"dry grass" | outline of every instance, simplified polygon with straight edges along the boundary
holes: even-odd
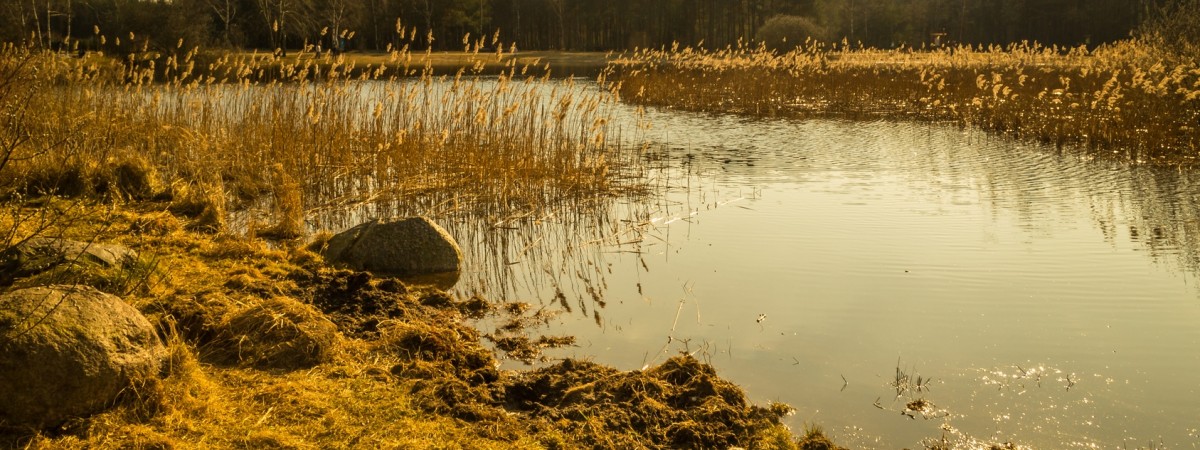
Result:
[[[353,272],[330,270],[305,248],[277,249],[259,240],[192,232],[178,226],[152,227],[147,224],[164,222],[161,212],[124,210],[108,214],[92,213],[63,233],[123,243],[158,262],[152,282],[124,297],[156,323],[170,350],[169,369],[161,381],[138,387],[110,411],[70,423],[62,429],[30,434],[0,429],[0,446],[46,449],[73,448],[576,448],[607,442],[638,448],[664,448],[673,442],[717,442],[754,448],[795,448],[795,439],[777,420],[788,408],[774,404],[769,410],[750,405],[739,388],[717,377],[712,368],[684,356],[644,372],[625,372],[589,363],[583,377],[559,378],[549,390],[535,381],[580,364],[564,363],[535,377],[499,371],[494,356],[482,344],[478,332],[464,322],[461,310],[472,306],[440,292]],[[629,395],[640,407],[635,411],[592,384],[596,380],[629,388],[614,395]],[[560,404],[542,401],[524,404],[532,394],[573,400]],[[672,418],[685,416],[690,420],[674,425]],[[624,422],[607,423],[602,418],[618,418]],[[588,398],[572,397],[587,391]]]
[[[782,55],[764,49],[743,47],[714,51],[690,48],[636,52],[624,59],[624,69],[617,86],[626,101],[691,110],[774,116],[832,115],[855,118],[901,117],[954,122],[1057,145],[1082,145],[1101,154],[1116,154],[1133,160],[1192,166],[1200,152],[1200,67],[1193,61],[1167,58],[1146,44],[1130,41],[1096,49],[1045,47],[1029,43],[981,48],[966,46],[928,51],[855,49],[843,44],[830,47],[815,42]]]
[[[386,370],[369,361],[350,361],[322,366],[315,370],[275,375],[263,372],[211,367],[197,361],[184,344],[176,342],[172,346],[175,354],[170,376],[153,388],[161,399],[149,415],[145,405],[123,406],[77,424],[81,428],[62,436],[37,435],[22,443],[29,448],[294,448],[298,449],[381,448],[541,448],[537,441],[529,437],[512,441],[489,438],[476,429],[450,417],[427,414],[411,402],[410,385],[389,379]]]
[[[402,69],[409,69],[408,75],[419,75],[420,71],[411,71],[415,68],[422,70],[428,68],[435,74],[445,74],[452,75],[464,67],[486,75],[498,75],[509,71],[512,66],[521,67],[527,75],[544,76],[548,72],[555,76],[594,76],[600,74],[609,62],[610,54],[598,52],[528,51],[476,52],[469,48],[463,51],[412,52],[403,58],[395,58],[389,53],[345,53],[340,58],[344,64],[353,66],[355,70],[352,75],[359,76],[369,68],[385,67],[396,73]],[[233,55],[240,58],[254,57],[259,59],[265,64],[280,66],[294,65],[309,59],[319,66],[328,67],[336,58],[310,52],[280,57],[251,53],[244,53]]]
[[[157,324],[170,349],[168,376],[159,382],[137,388],[110,411],[38,434],[0,434],[0,446],[37,448],[540,448],[539,439],[559,439],[553,432],[496,433],[493,424],[468,424],[450,416],[430,413],[412,393],[414,380],[396,378],[388,370],[402,361],[363,339],[343,339],[324,316],[308,305],[277,296],[283,293],[312,297],[306,287],[292,281],[316,267],[297,265],[318,263],[303,250],[276,250],[261,241],[189,232],[179,226],[152,230],[143,224],[163,221],[158,212],[105,212],[104,207],[81,212],[82,219],[63,229],[61,223],[49,232],[70,237],[88,236],[131,245],[146,258],[158,261],[151,282],[124,297]],[[458,340],[451,344],[479,352],[492,361],[478,340]],[[433,330],[458,321],[451,319],[430,323],[414,315],[410,318]],[[416,305],[417,298],[398,297]]]
[[[608,107],[613,98],[605,92],[530,74],[546,72],[537,57],[478,52],[484,42],[475,42],[449,60],[471,63],[450,75],[436,75],[436,56],[399,49],[386,55],[348,57],[309,52],[283,57],[250,54],[213,56],[180,48],[174,55],[134,54],[120,65],[95,55],[78,59],[9,46],[0,52],[0,65],[21,66],[12,78],[13,92],[29,93],[17,103],[5,103],[5,139],[23,139],[1,167],[0,196],[11,199],[53,195],[107,199],[174,198],[178,209],[196,208],[197,227],[218,231],[226,224],[225,212],[254,208],[263,233],[278,237],[294,237],[306,230],[305,219],[313,210],[342,208],[355,203],[403,201],[411,212],[445,216],[462,212],[493,218],[534,211],[547,206],[634,189],[629,177],[616,176],[637,164],[632,152],[610,145]],[[479,76],[487,68],[497,68],[498,76]]]
[[[300,268],[289,261],[287,252],[269,249],[263,242],[190,233],[178,226],[152,227],[147,225],[166,221],[157,213],[113,212],[55,199],[41,208],[80,207],[74,223],[56,222],[45,230],[46,234],[118,240],[139,250],[143,257],[162,261],[145,287],[124,296],[158,324],[170,348],[169,373],[162,381],[128,392],[127,400],[110,411],[39,434],[3,434],[0,444],[6,447],[49,448],[345,448],[410,446],[427,447],[447,442],[479,442],[482,448],[509,448],[513,443],[492,441],[451,418],[430,415],[411,405],[407,384],[375,374],[386,373],[388,360],[370,352],[361,341],[324,342],[331,351],[306,366],[316,368],[286,372],[263,372],[246,367],[260,365],[261,358],[229,361],[200,349],[195,332],[196,324],[179,321],[209,315],[214,329],[252,335],[264,329],[253,321],[256,310],[279,309],[282,301],[262,291],[297,290],[285,277]],[[292,330],[271,326],[263,335],[287,346],[306,343],[289,339]],[[240,349],[245,357],[281,355],[278,347],[258,348],[247,346]],[[313,317],[312,308],[289,301],[284,306]],[[205,303],[192,317],[181,313],[188,305]],[[231,274],[246,274],[242,284],[228,283]],[[214,343],[228,337],[214,332]],[[194,328],[186,332],[180,330],[185,324]],[[280,320],[273,315],[263,320]]]

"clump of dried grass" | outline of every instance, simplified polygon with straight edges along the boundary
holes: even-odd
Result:
[[[128,155],[112,162],[112,170],[113,186],[117,194],[132,200],[148,200],[159,194],[162,189],[162,181],[155,168],[146,158],[139,155]]]
[[[10,182],[18,183],[10,187],[25,197],[58,196],[73,198],[96,198],[122,201],[126,200],[139,201],[149,200],[162,192],[162,181],[155,168],[143,157],[131,154],[109,155],[98,155],[101,159],[97,160],[77,155],[42,154],[36,156],[37,163],[19,164],[20,171],[14,170]]]
[[[712,367],[685,355],[670,358],[662,364],[644,371],[623,372],[586,361],[568,360],[529,372],[509,381],[506,387],[506,396],[515,408],[558,422],[567,430],[577,433],[584,445],[599,447],[637,447],[642,442],[654,442],[671,448],[796,448],[789,436],[780,436],[773,425],[791,409],[783,405],[764,408],[750,405],[741,389],[717,376]]]
[[[331,360],[339,339],[335,325],[312,307],[286,297],[278,297],[250,305],[233,312],[219,325],[217,336],[205,346],[214,361],[220,361],[227,364],[240,364],[263,369],[292,370],[311,367]]]
[[[277,221],[274,225],[258,232],[260,236],[282,239],[292,239],[302,236],[306,230],[304,222],[305,213],[302,200],[300,186],[296,180],[284,170],[282,165],[276,164],[271,168],[274,181],[272,182],[273,198],[272,206],[273,214]]]
[[[217,233],[223,231],[226,226],[226,197],[224,191],[219,186],[193,186],[183,185],[175,196],[176,200],[170,205],[171,210],[176,213],[192,219],[188,226],[191,230],[209,233]]]

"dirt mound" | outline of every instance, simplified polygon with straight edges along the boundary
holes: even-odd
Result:
[[[310,287],[313,291],[310,295],[310,300],[314,306],[324,312],[348,337],[369,338],[377,336],[379,323],[385,320],[402,318],[408,315],[408,308],[404,301],[407,288],[401,284],[389,284],[385,286],[378,282],[374,282],[369,274],[363,272],[319,270],[304,275],[306,279],[297,281],[301,285]]]
[[[433,324],[417,322],[388,321],[381,326],[381,338],[376,342],[377,348],[400,357],[405,362],[393,369],[393,373],[402,373],[435,370],[474,384],[490,383],[500,379],[494,356],[480,344],[479,333],[472,328],[454,323]]]
[[[297,284],[311,289],[306,296],[314,306],[323,311],[347,337],[364,339],[377,351],[397,357],[400,361],[391,368],[391,373],[400,378],[417,380],[412,389],[420,407],[436,414],[447,414],[469,421],[498,420],[504,417],[504,411],[497,406],[494,384],[500,379],[497,362],[493,354],[483,346],[479,331],[462,321],[463,316],[476,316],[488,307],[485,300],[474,298],[461,302],[440,289],[412,288],[393,278],[376,278],[364,272],[318,268],[296,275]]]
[[[210,360],[228,364],[243,364],[262,369],[292,370],[312,367],[330,359],[338,338],[336,327],[316,310],[293,299],[280,297],[247,307],[230,315],[219,327],[218,336],[204,349]]]
[[[566,427],[571,434],[577,435],[584,444],[596,447],[640,448],[710,448],[755,447],[764,434],[779,424],[780,417],[790,412],[787,406],[773,404],[771,408],[750,406],[740,388],[718,377],[713,368],[689,356],[677,356],[650,370],[626,372],[584,361],[567,360],[555,365],[517,376],[508,383],[505,392],[509,407]]]
[[[346,335],[365,339],[377,350],[399,358],[390,372],[400,379],[416,380],[411,387],[417,405],[431,413],[449,415],[471,422],[507,425],[484,427],[499,431],[515,427],[562,430],[568,438],[562,445],[608,448],[684,448],[775,447],[762,441],[781,429],[779,418],[791,410],[783,404],[765,408],[750,405],[739,387],[718,377],[713,368],[685,355],[673,358],[648,371],[628,372],[584,361],[569,360],[527,373],[500,373],[494,354],[482,345],[480,332],[462,321],[463,316],[479,312],[479,298],[461,302],[441,291],[411,288],[394,280],[376,278],[361,272],[322,269],[308,272],[306,280],[297,280],[298,285],[312,287],[311,303],[330,317]],[[506,344],[525,342],[530,345],[515,345],[515,349],[568,345],[551,338],[536,339],[490,336],[499,350],[513,352]]]
[[[474,298],[463,301],[457,300],[445,292],[431,287],[411,287],[396,278],[379,278],[365,272],[319,268],[312,268],[293,272],[292,280],[307,291],[299,295],[309,300],[311,304],[328,316],[347,337],[360,338],[369,340],[379,337],[381,323],[391,320],[405,320],[411,322],[436,323],[457,323],[463,315],[477,317],[489,307],[485,300]]]

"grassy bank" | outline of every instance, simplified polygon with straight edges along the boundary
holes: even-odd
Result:
[[[0,58],[0,252],[36,236],[123,243],[140,253],[138,263],[124,270],[68,266],[12,281],[0,291],[44,284],[84,283],[120,296],[148,316],[171,351],[163,380],[130,390],[112,410],[49,430],[0,429],[0,445],[32,448],[728,448],[831,448],[817,432],[798,439],[779,423],[788,406],[753,406],[740,389],[694,358],[680,356],[643,371],[625,372],[585,361],[564,361],[528,372],[503,372],[470,318],[490,314],[520,324],[527,307],[502,307],[477,298],[464,299],[386,278],[328,268],[315,252],[322,240],[308,236],[307,218],[315,210],[386,200],[403,201],[415,212],[493,220],[566,203],[585,205],[589,199],[640,192],[635,152],[608,145],[604,98],[522,74],[514,62],[506,75],[485,79],[424,73],[412,79],[380,68],[362,80],[344,59],[322,68],[307,60],[257,62],[243,55],[220,56],[198,72],[199,54],[189,51],[165,60],[131,58],[125,65],[93,57],[80,59],[7,47]],[[498,346],[524,355],[570,340],[516,335]],[[281,77],[255,75],[277,70]]]
[[[37,208],[78,208],[75,222],[45,230],[44,234],[125,244],[140,252],[140,271],[129,272],[70,269],[18,280],[13,287],[84,280],[121,296],[150,317],[171,349],[168,373],[160,383],[141,387],[110,411],[38,433],[4,429],[3,444],[33,448],[459,448],[727,448],[795,448],[798,442],[778,421],[789,409],[781,404],[763,408],[750,405],[739,388],[719,378],[711,368],[689,357],[677,357],[643,372],[623,372],[589,362],[568,360],[526,373],[501,371],[468,318],[491,314],[512,315],[520,308],[496,308],[478,299],[457,299],[439,291],[360,273],[330,269],[308,247],[274,248],[263,241],[186,231],[188,219],[163,212],[165,205],[155,202],[88,208],[59,198]],[[330,322],[337,331],[325,340],[315,330]]]
[[[781,55],[761,48],[733,48],[715,51],[687,48],[662,51],[641,51],[622,57],[623,69],[617,85],[625,101],[697,111],[726,112],[757,116],[879,118],[906,118],[951,122],[1051,144],[1084,146],[1098,156],[1115,156],[1133,161],[1192,166],[1200,153],[1200,66],[1185,58],[1174,58],[1147,44],[1133,40],[1095,49],[1046,47],[1025,43],[1002,47],[960,47],[931,50],[881,50],[812,44]]]

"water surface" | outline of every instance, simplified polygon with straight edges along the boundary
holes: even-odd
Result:
[[[608,253],[603,327],[581,313],[568,316],[554,328],[579,336],[581,347],[565,353],[634,369],[678,351],[698,352],[760,400],[784,401],[798,408],[791,425],[820,424],[849,445],[886,448],[916,445],[924,438],[961,434],[980,440],[1009,441],[1045,448],[1143,446],[1196,447],[1200,397],[1194,378],[1200,367],[1200,303],[1195,286],[1194,244],[1196,187],[1188,174],[1097,161],[959,129],[910,123],[815,121],[754,121],[735,118],[663,113],[649,136],[670,147],[667,157],[692,173],[691,189],[671,197],[678,203],[651,214],[664,219],[639,244],[639,253]],[[906,374],[934,379],[926,391],[895,393],[896,367]],[[920,397],[937,405],[930,418],[901,415],[906,403]]]
[[[579,346],[551,352],[551,356],[582,358],[635,370],[685,351],[712,363],[723,376],[743,386],[756,402],[784,401],[797,409],[787,423],[797,430],[814,423],[850,448],[920,448],[922,439],[946,439],[963,447],[984,442],[1008,442],[1042,448],[1200,448],[1200,325],[1200,293],[1197,289],[1200,184],[1193,173],[1134,166],[943,125],[881,121],[751,119],[614,105],[613,110],[629,144],[646,143],[646,159],[664,169],[654,175],[663,195],[641,200],[613,201],[581,211],[559,211],[509,224],[443,221],[467,247],[468,271],[457,289],[561,313],[540,333],[577,335]],[[915,399],[927,402],[921,411],[904,411]]]

